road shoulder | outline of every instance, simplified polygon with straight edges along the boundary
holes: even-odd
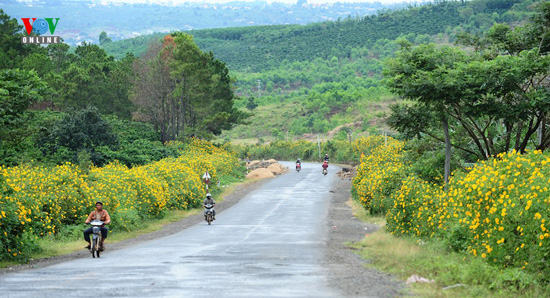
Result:
[[[364,267],[367,261],[360,257],[347,243],[360,241],[367,234],[371,234],[377,230],[378,226],[364,222],[352,215],[352,207],[347,204],[350,197],[351,179],[347,178],[337,178],[333,185],[329,212],[327,220],[328,240],[323,265],[329,271],[328,278],[329,286],[339,290],[348,297],[393,297],[400,296],[404,287],[403,283],[391,275],[369,268]]]

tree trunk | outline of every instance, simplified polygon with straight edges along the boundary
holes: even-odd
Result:
[[[443,119],[442,119],[444,131],[445,133],[445,145],[446,143],[445,156],[444,177],[445,187],[445,191],[449,190],[448,189],[448,186],[451,169],[451,145],[448,120],[447,118]]]
[[[530,122],[525,136],[520,146],[520,150],[521,154],[524,154],[529,141],[529,140],[533,134],[537,132],[538,128],[541,123],[542,118],[540,117],[536,117],[538,118],[535,124],[533,125],[534,116]]]
[[[516,137],[515,142],[514,149],[517,151],[519,151],[521,141],[521,137],[523,129],[523,121],[518,121]]]
[[[483,159],[487,159],[488,157],[483,146],[479,140],[477,135],[475,133],[469,126],[466,120],[462,118],[462,117],[459,112],[459,110],[455,107],[454,109],[456,114],[454,115],[449,111],[447,110],[448,115],[449,115],[457,120],[470,136],[478,148]],[[449,119],[445,120],[448,127],[448,120]]]
[[[513,131],[513,123],[509,122],[505,122],[506,133],[505,140],[505,152],[508,152],[510,148],[512,131]]]

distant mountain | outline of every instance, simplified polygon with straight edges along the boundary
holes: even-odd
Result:
[[[97,43],[99,35],[104,30],[114,41],[157,32],[165,32],[200,29],[282,24],[305,24],[322,21],[343,19],[349,16],[356,17],[362,17],[374,14],[381,9],[392,9],[403,7],[405,3],[388,5],[383,5],[379,2],[369,3],[308,4],[301,0],[300,5],[294,4],[260,1],[248,2],[230,2],[218,4],[206,3],[185,3],[172,6],[152,3],[148,4],[101,4],[103,1],[86,0],[82,1],[66,0],[47,0],[20,2],[12,0],[0,0],[0,5],[5,12],[15,18],[31,17],[42,18],[48,17],[61,18],[55,34],[62,37],[68,44],[75,44],[83,41]]]

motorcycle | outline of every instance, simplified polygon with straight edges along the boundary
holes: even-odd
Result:
[[[301,168],[301,164],[297,163],[296,166],[296,171],[299,172],[300,172]]]
[[[102,239],[101,227],[105,223],[99,220],[94,220],[89,223],[92,227],[92,236],[90,250],[94,259],[97,256],[98,259],[100,256],[100,246]]]
[[[325,168],[324,167],[322,172],[324,176],[325,174],[325,177],[328,173],[327,169]]]
[[[208,225],[211,225],[211,223],[213,220],[213,206],[212,204],[209,204],[205,205],[205,212],[204,210],[205,219],[208,223]]]

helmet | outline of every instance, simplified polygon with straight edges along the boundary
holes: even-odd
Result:
[[[207,198],[211,198],[212,197],[210,193],[207,193],[206,196]]]
[[[325,161],[324,160],[324,164],[327,164],[329,162]]]
[[[99,204],[103,206],[103,203],[101,201],[97,201],[95,204],[95,205]]]

